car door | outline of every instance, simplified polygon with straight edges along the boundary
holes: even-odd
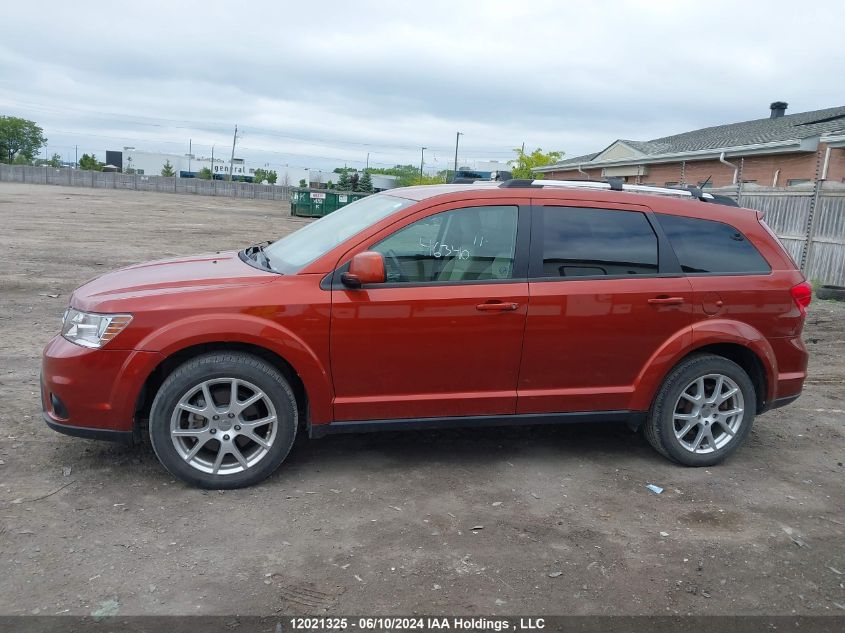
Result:
[[[331,328],[331,366],[335,391],[334,416],[336,421],[353,421],[514,414],[516,406],[516,387],[528,300],[527,255],[530,226],[527,199],[500,199],[477,202],[442,205],[422,211],[366,240],[344,256],[333,278],[337,280],[353,254],[371,249],[384,255],[387,282],[349,289],[333,281]]]
[[[661,347],[673,337],[684,335],[691,323],[692,295],[690,282],[679,272],[676,260],[648,208],[630,205],[541,200],[533,209],[532,239],[529,284],[530,300],[519,381],[518,414],[628,410],[639,374]]]

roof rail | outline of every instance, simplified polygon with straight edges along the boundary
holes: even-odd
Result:
[[[499,186],[505,188],[539,188],[552,187],[622,191],[689,198],[709,202],[723,203],[710,193],[703,192],[700,188],[690,186],[685,188],[665,187],[626,184],[619,178],[610,178],[606,181],[584,180],[532,180],[522,179],[505,181]]]

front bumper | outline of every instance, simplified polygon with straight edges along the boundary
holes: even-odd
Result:
[[[101,429],[85,427],[80,427],[63,424],[54,420],[45,409],[42,413],[45,423],[53,430],[66,435],[90,439],[110,441],[125,444],[134,444],[134,431],[119,431],[107,429]]]
[[[45,347],[42,360],[41,393],[43,416],[49,427],[65,434],[96,439],[131,441],[135,424],[135,410],[142,387],[146,379],[163,358],[159,353],[127,350],[88,349],[74,344],[57,335]]]

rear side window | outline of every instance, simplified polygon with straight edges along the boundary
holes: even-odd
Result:
[[[590,208],[562,207],[544,207],[543,226],[543,250],[542,277],[557,277],[566,278],[586,276],[606,276],[656,274],[658,270],[658,239],[643,213]]]
[[[727,224],[715,221],[658,214],[659,220],[678,258],[684,273],[769,273],[771,268],[759,252],[738,229]]]

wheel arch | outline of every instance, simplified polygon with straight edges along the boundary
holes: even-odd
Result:
[[[701,346],[689,351],[686,355],[679,359],[675,366],[693,356],[710,354],[728,359],[740,366],[750,378],[754,386],[756,398],[756,414],[762,413],[766,409],[768,389],[770,382],[766,375],[765,367],[760,357],[750,348],[737,343],[727,343],[715,343]]]
[[[148,418],[150,405],[158,388],[169,374],[182,363],[201,354],[214,351],[241,351],[261,358],[279,370],[289,381],[297,398],[302,421],[322,423],[331,421],[331,406],[333,395],[329,371],[320,359],[328,357],[328,332],[315,340],[325,339],[326,350],[315,350],[302,338],[273,322],[253,315],[218,315],[210,314],[182,320],[151,333],[138,346],[145,350],[158,352],[163,358],[144,378],[136,396],[134,422],[136,437],[140,437],[144,431],[138,421]]]
[[[726,358],[738,364],[749,376],[755,388],[757,413],[762,413],[772,401],[777,373],[777,364],[773,349],[764,336],[754,328],[745,323],[723,320],[713,320],[694,325],[684,336],[674,337],[652,357],[639,376],[631,410],[649,410],[662,382],[675,366],[691,356],[709,353]]]
[[[149,373],[141,387],[135,402],[135,431],[137,440],[142,432],[140,421],[148,419],[152,403],[159,388],[166,378],[177,368],[184,363],[203,354],[214,352],[241,352],[260,358],[279,370],[288,382],[295,395],[300,419],[303,423],[308,418],[309,396],[306,386],[296,369],[283,357],[268,348],[255,344],[231,341],[216,341],[191,345],[180,349],[163,358],[159,364]]]

